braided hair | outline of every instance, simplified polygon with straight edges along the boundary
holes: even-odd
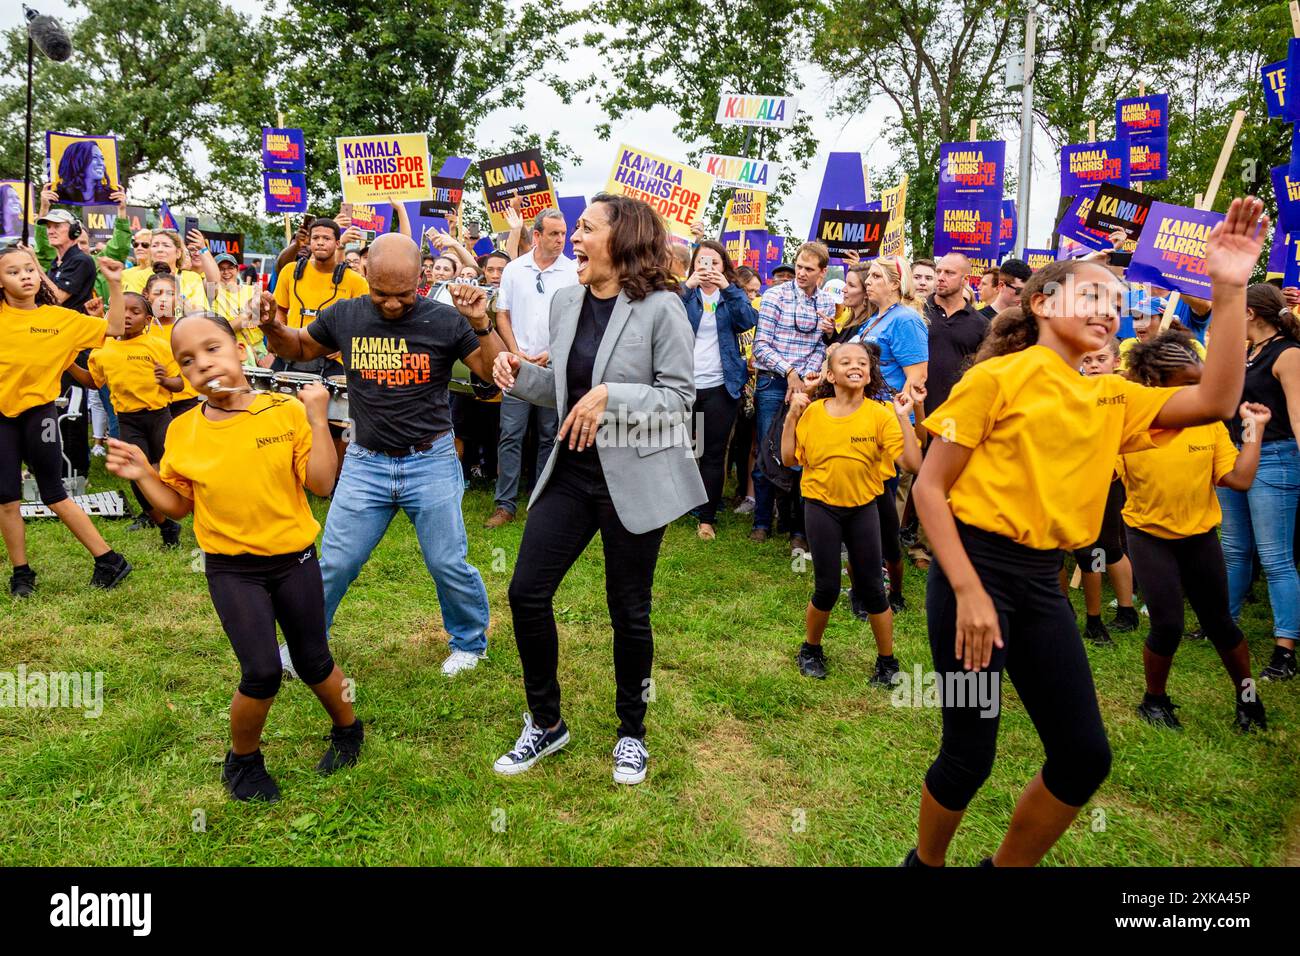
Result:
[[[1127,355],[1126,375],[1130,380],[1149,387],[1162,387],[1176,371],[1187,367],[1200,364],[1200,358],[1193,344],[1194,340],[1187,330],[1170,328],[1148,341],[1135,343]]]
[[[822,370],[822,380],[810,393],[810,400],[824,399],[834,397],[835,393],[835,386],[828,378],[834,356],[842,349],[848,347],[860,348],[867,354],[869,362],[867,381],[864,385],[864,394],[868,399],[878,398],[889,393],[889,389],[880,368],[879,360],[880,352],[876,343],[857,341],[830,344],[827,348]]]

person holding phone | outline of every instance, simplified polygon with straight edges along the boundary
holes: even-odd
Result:
[[[699,519],[698,537],[703,540],[714,540],[717,510],[722,500],[727,442],[748,373],[738,337],[755,326],[758,316],[741,286],[730,256],[719,242],[705,239],[696,246],[681,294],[694,334],[695,414],[692,418],[699,471],[709,500],[695,511]]]

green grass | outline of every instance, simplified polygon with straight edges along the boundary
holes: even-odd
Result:
[[[358,711],[368,728],[362,764],[327,780],[314,775],[328,720],[300,683],[287,683],[270,714],[263,750],[285,798],[273,807],[235,805],[223,794],[218,769],[228,741],[227,708],[239,671],[191,558],[188,522],[180,554],[164,552],[154,532],[128,533],[125,521],[99,524],[137,569],[117,592],[90,592],[88,557],[56,521],[29,522],[29,552],[41,579],[37,596],[22,605],[0,595],[0,670],[104,671],[104,714],[88,720],[77,710],[0,709],[0,865],[513,864],[795,864],[894,865],[913,843],[920,782],[938,747],[939,712],[891,706],[889,695],[866,685],[875,656],[869,630],[840,603],[827,634],[828,681],[808,681],[793,666],[812,574],[794,570],[781,538],[759,546],[745,540],[748,524],[727,513],[714,543],[699,542],[689,520],[668,529],[655,584],[655,697],[648,714],[651,771],[645,784],[629,789],[610,782],[614,687],[600,545],[596,542],[574,567],[557,596],[564,706],[573,744],[520,778],[500,779],[489,766],[515,739],[525,707],[506,594],[523,522],[485,532],[492,495],[476,488],[464,500],[471,560],[484,574],[493,614],[488,661],[451,682],[440,675],[447,636],[408,521],[399,517],[341,606],[332,646],[358,688]],[[1046,860],[1055,865],[1264,865],[1296,862],[1295,824],[1300,793],[1300,685],[1264,685],[1272,730],[1244,740],[1231,732],[1231,689],[1211,646],[1185,642],[1170,681],[1185,733],[1156,732],[1132,711],[1142,694],[1140,635],[1129,634],[1113,650],[1088,649],[1115,758],[1111,777]],[[1038,738],[1007,682],[995,772],[971,806],[949,856],[953,864],[972,864],[995,848],[1020,790],[1042,761]],[[906,611],[897,618],[897,653],[905,670],[930,663],[922,611],[924,576],[909,568]],[[1257,668],[1271,648],[1267,603],[1248,606],[1245,624]],[[96,461],[95,487],[113,486]]]

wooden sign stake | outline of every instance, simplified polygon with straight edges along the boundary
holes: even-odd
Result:
[[[289,214],[285,213],[283,217],[286,247],[292,243],[292,234]],[[285,120],[283,112],[279,111],[277,114],[277,124],[278,128],[284,128],[284,124]]]

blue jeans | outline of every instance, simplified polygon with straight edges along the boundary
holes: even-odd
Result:
[[[429,450],[394,459],[354,444],[349,445],[325,525],[321,562],[327,627],[331,626],[339,603],[384,534],[397,511],[404,511],[414,526],[425,562],[434,582],[451,648],[478,654],[486,652],[489,611],[486,589],[478,570],[467,562],[467,539],[461,508],[464,481],[450,432],[437,440]]]
[[[757,378],[755,393],[755,425],[758,448],[761,453],[766,437],[774,419],[781,414],[789,384],[784,378],[759,371]],[[756,458],[753,474],[755,493],[755,505],[753,513],[753,528],[770,531],[772,527],[773,509],[777,490],[764,476]]]
[[[1300,636],[1300,579],[1294,563],[1293,552],[1297,503],[1300,499],[1300,456],[1295,439],[1269,442],[1262,445],[1258,470],[1250,489],[1244,492],[1218,487],[1217,492],[1223,515],[1221,542],[1227,569],[1230,613],[1236,620],[1250,585],[1254,553],[1258,552],[1267,584],[1277,637],[1294,639]]]
[[[522,459],[526,435],[533,410],[537,412],[538,443],[534,483],[539,479],[549,458],[558,428],[558,417],[555,409],[535,405],[508,395],[502,395],[500,409],[499,442],[497,460],[498,473],[495,495],[495,507],[503,508],[513,514],[516,510],[522,467]]]
[[[107,415],[108,425],[108,436],[114,438],[120,438],[120,430],[117,415],[111,401],[109,390],[107,384],[99,389],[99,394],[101,399],[101,403]]]

